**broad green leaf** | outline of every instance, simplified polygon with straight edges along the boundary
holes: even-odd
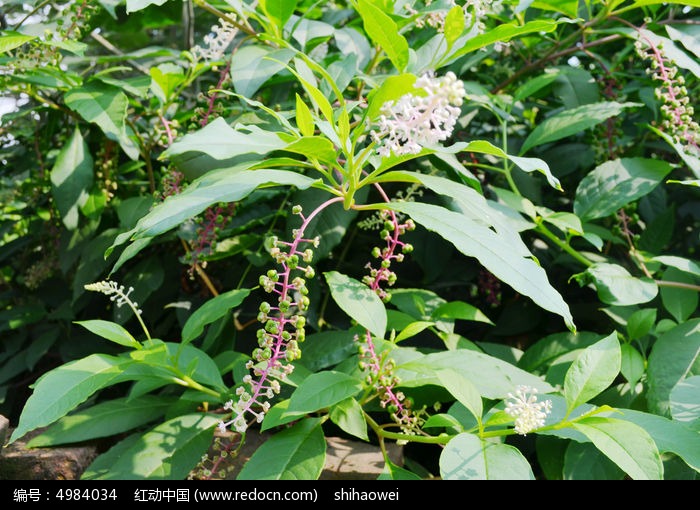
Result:
[[[670,164],[662,160],[638,158],[624,158],[606,162],[596,168],[583,178],[578,186],[574,203],[574,212],[584,222],[608,216],[612,214],[622,207],[650,193],[666,176],[672,169]]]
[[[338,364],[352,355],[357,353],[357,346],[354,340],[355,333],[351,330],[347,331],[324,331],[308,335],[307,336],[303,346],[303,353],[302,358],[299,362],[313,372],[321,370]]]
[[[365,30],[376,46],[383,50],[396,69],[400,72],[406,68],[409,58],[409,48],[408,43],[404,36],[400,34],[396,23],[384,12],[378,7],[368,0],[359,0],[358,5],[358,11],[362,18]]]
[[[78,324],[84,327],[93,333],[101,337],[121,345],[138,349],[142,349],[142,346],[125,328],[120,325],[110,321],[98,320],[87,320],[85,321],[74,321],[75,324]]]
[[[655,341],[648,359],[647,377],[648,381],[647,400],[651,412],[662,415],[668,415],[670,411],[670,395],[673,388],[688,376],[700,352],[700,319],[692,319],[677,326],[663,334]]]
[[[398,466],[385,457],[385,465],[383,471],[377,478],[377,480],[422,480],[422,478],[416,474]]]
[[[498,234],[489,228],[473,221],[464,215],[434,205],[415,202],[387,203],[387,207],[407,214],[424,227],[437,233],[450,242],[462,253],[475,258],[500,280],[506,283],[519,293],[529,297],[542,308],[562,316],[569,329],[575,330],[572,316],[567,305],[559,293],[551,286],[543,269],[530,258],[523,257],[520,253],[514,251],[512,242],[508,242],[506,237]]]
[[[133,161],[139,157],[139,150],[135,143],[128,137],[126,121],[128,102],[127,96],[118,88],[97,82],[92,82],[80,87],[73,88],[65,94],[64,99],[67,106],[78,113],[83,119],[98,126],[109,139],[119,142],[122,149]]]
[[[391,76],[383,80],[380,86],[372,90],[368,95],[368,104],[366,116],[370,121],[374,121],[380,114],[385,104],[390,101],[394,101],[406,94],[417,92],[414,86],[416,80],[416,76],[409,73]]]
[[[313,158],[326,163],[333,163],[337,158],[338,153],[331,141],[324,137],[318,136],[305,136],[294,141],[287,145],[283,150],[303,155],[308,158]]]
[[[573,428],[588,437],[595,446],[629,475],[632,479],[653,480],[663,480],[663,467],[657,447],[651,436],[642,428],[628,421],[613,418],[589,417],[573,423]]]
[[[579,133],[623,112],[627,108],[643,106],[637,103],[619,103],[611,101],[583,105],[573,109],[566,110],[546,119],[540,123],[536,127],[523,143],[520,153],[524,154],[533,147],[558,140]]]
[[[548,10],[562,13],[573,19],[577,18],[579,4],[578,0],[536,0],[532,3],[532,7],[539,9]]]
[[[504,399],[519,385],[529,386],[537,389],[541,394],[551,392],[555,389],[539,377],[519,369],[511,364],[496,358],[477,351],[464,349],[451,350],[424,355],[404,363],[398,362],[396,374],[400,381],[402,387],[417,387],[427,385],[434,385],[443,386],[437,373],[444,369],[452,369],[470,381],[475,386],[482,397],[489,399]]]
[[[400,332],[395,338],[394,341],[398,343],[404,340],[412,337],[418,334],[428,328],[436,324],[433,322],[421,321],[417,321],[409,324],[404,328]]]
[[[695,153],[688,151],[685,144],[679,143],[670,135],[652,126],[647,127],[667,142],[675,151],[681,159],[693,173],[696,178],[694,181],[689,179],[680,181],[670,179],[665,182],[669,183],[678,183],[693,186],[700,186],[700,157]]]
[[[296,93],[296,122],[299,130],[303,136],[313,136],[314,132],[314,123],[311,112],[309,108],[300,96]]]
[[[649,333],[655,324],[657,316],[657,308],[645,308],[634,312],[627,320],[627,331],[630,340],[636,340],[641,338]]]
[[[658,256],[651,259],[650,260],[654,262],[658,262],[667,266],[672,267],[693,275],[700,277],[700,264],[694,261],[685,258],[674,256]]]
[[[614,462],[607,457],[591,443],[579,443],[572,441],[566,449],[562,474],[562,479],[567,480],[620,480],[624,478],[625,474]]]
[[[104,402],[75,412],[63,417],[53,424],[40,434],[32,438],[27,444],[29,448],[52,446],[79,442],[121,434],[153,421],[163,415],[176,400],[176,398],[148,395],[135,398],[120,398]]]
[[[126,10],[127,14],[141,10],[152,5],[160,6],[170,0],[126,0]]]
[[[659,287],[662,303],[664,307],[673,317],[679,323],[683,322],[692,316],[698,309],[698,304],[699,300],[698,291],[691,288],[682,288],[664,285]],[[661,279],[666,282],[677,282],[684,284],[692,285],[696,284],[696,278],[691,277],[686,273],[674,267],[670,267],[663,272]]]
[[[311,375],[302,382],[291,395],[288,411],[294,413],[301,412],[308,413],[329,407],[353,396],[361,390],[361,384],[357,379],[341,372],[333,371],[322,371]]]
[[[493,322],[479,309],[463,301],[452,301],[441,305],[431,312],[431,317],[435,319],[456,319],[480,322],[482,322],[493,325]]]
[[[293,50],[287,49],[273,50],[266,46],[252,45],[245,45],[233,53],[231,64],[231,77],[234,89],[236,93],[246,97],[253,98],[262,85],[273,76],[283,70],[294,54]]]
[[[440,381],[442,386],[446,389],[473,414],[476,419],[480,422],[483,414],[483,403],[479,392],[472,382],[460,373],[452,369],[443,369],[436,372],[437,377]]]
[[[117,378],[132,361],[103,354],[93,354],[84,358],[64,364],[42,375],[34,385],[34,391],[25,404],[19,419],[19,422],[10,439],[13,442],[36,428],[48,425],[63,417],[96,392],[108,385]]]
[[[549,436],[538,434],[535,438],[536,457],[538,463],[541,467],[543,474],[545,480],[562,480],[565,461],[566,452],[571,442],[557,437]]]
[[[325,463],[326,444],[320,419],[316,418],[306,418],[266,440],[256,451],[237,476],[237,480],[315,480],[319,478]]]
[[[37,38],[35,36],[21,34],[17,32],[7,31],[3,31],[0,35],[0,54],[5,53],[18,47]]]
[[[260,4],[263,10],[274,22],[281,30],[292,15],[297,5],[297,0],[260,0]]]
[[[119,449],[114,453],[110,450],[97,458],[82,478],[94,480],[184,480],[200,461],[211,445],[215,428],[219,420],[218,416],[199,414],[186,414],[167,421],[153,428],[141,436],[131,440],[124,449]]]
[[[334,300],[345,313],[376,336],[383,339],[386,329],[387,319],[386,310],[380,298],[369,287],[354,279],[335,271],[323,273]]]
[[[666,25],[666,30],[669,36],[672,39],[681,43],[687,50],[691,52],[700,60],[700,32],[697,25],[689,25],[685,26],[681,25],[674,26],[670,25]],[[700,7],[700,2],[694,0],[698,7]]]
[[[487,442],[472,434],[463,433],[456,436],[449,441],[441,453],[439,461],[440,474],[443,480],[535,480],[534,475],[527,459],[513,446],[497,443]]]
[[[464,11],[461,6],[456,5],[450,9],[446,15],[443,27],[443,32],[447,43],[450,48],[462,34],[465,28],[465,20]]]
[[[68,230],[74,230],[78,227],[79,209],[86,204],[93,181],[93,160],[90,154],[88,145],[83,139],[80,130],[76,128],[68,141],[61,150],[57,157],[50,174],[51,184],[51,192],[63,222]]]
[[[243,171],[236,168],[228,168],[212,172],[194,181],[180,194],[170,196],[151,210],[148,214],[141,218],[133,229],[117,236],[111,248],[107,250],[106,257],[110,254],[113,248],[133,239],[142,239],[157,236],[177,226],[200,213],[210,206],[219,202],[233,202],[241,200],[257,188],[266,185],[288,185],[303,189],[310,187],[316,181],[310,178],[294,172],[278,170],[267,170]]]
[[[183,67],[170,63],[165,63],[155,67],[150,68],[150,74],[152,81],[150,88],[153,93],[163,105],[170,104],[175,99],[173,95],[186,78]]]
[[[685,422],[689,422],[689,424],[697,423],[700,418],[700,375],[696,375],[681,381],[675,385],[671,392],[669,401],[671,414],[674,420]]]
[[[604,303],[612,305],[625,306],[646,303],[655,298],[658,292],[658,286],[654,280],[644,277],[639,278],[633,277],[623,266],[601,262],[593,264],[583,273],[591,278],[596,288],[599,299]]]
[[[290,401],[289,399],[285,399],[276,404],[266,413],[261,427],[261,431],[265,431],[297,420],[305,416],[308,413],[302,412],[294,412],[288,411]]]
[[[544,74],[528,80],[515,91],[513,98],[513,102],[518,102],[526,99],[533,95],[556,80],[561,73],[561,69],[556,68],[545,70]]]
[[[525,23],[524,25],[518,25],[514,23],[505,23],[476,36],[470,39],[454,53],[450,55],[450,59],[454,59],[490,45],[499,42],[507,42],[516,37],[530,33],[537,32],[551,32],[555,30],[558,24],[555,20],[541,19]]]
[[[230,291],[223,293],[209,300],[196,310],[187,320],[182,330],[182,342],[187,343],[197,338],[203,331],[205,326],[214,322],[227,314],[233,308],[241,304],[250,293],[250,289],[235,289]]]
[[[625,378],[630,384],[633,388],[645,373],[645,364],[644,359],[638,350],[630,344],[623,344],[621,347],[621,366],[620,371]]]
[[[160,159],[175,159],[189,152],[198,152],[205,153],[217,160],[226,160],[240,155],[253,153],[262,155],[272,151],[282,149],[286,144],[276,133],[264,131],[255,126],[233,129],[222,117],[218,117],[203,128],[188,134],[172,144],[160,157]]]
[[[566,332],[551,334],[539,340],[525,350],[517,365],[522,369],[529,372],[539,372],[547,365],[560,356],[568,352],[587,347],[600,340],[602,336],[597,333],[582,331],[577,333]]]
[[[365,441],[369,441],[367,430],[367,424],[365,420],[362,408],[358,402],[353,398],[348,398],[339,402],[331,407],[329,414],[330,420],[344,431]]]
[[[584,105],[597,103],[601,100],[600,87],[598,83],[588,70],[566,66],[555,80],[553,88],[553,93],[560,98],[566,110],[570,110]]]
[[[700,472],[700,448],[698,448],[698,432],[689,428],[684,423],[653,414],[627,409],[620,409],[624,420],[634,423],[649,433],[656,444],[659,451],[663,453],[667,452],[676,454],[694,470]]]
[[[464,429],[462,423],[454,416],[450,414],[441,413],[432,415],[424,422],[423,428],[453,428],[461,433]],[[512,421],[512,418],[509,420]]]
[[[567,404],[567,410],[571,411],[580,405],[588,401],[610,386],[620,372],[621,360],[620,344],[617,338],[617,333],[613,332],[608,336],[585,349],[569,368],[566,374],[563,391]]]

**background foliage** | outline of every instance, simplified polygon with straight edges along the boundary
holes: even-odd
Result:
[[[273,433],[238,475],[242,478],[317,478],[324,464],[325,436],[340,435],[386,447],[387,441],[404,443],[405,465],[396,467],[386,455],[383,478],[695,479],[700,468],[700,317],[699,313],[700,133],[692,110],[698,96],[700,33],[696,2],[550,0],[481,2],[361,0],[357,2],[154,0],[0,1],[0,340],[0,409],[17,427],[12,439],[49,425],[30,445],[47,446],[104,438],[107,445],[84,478],[207,478],[227,475],[225,456],[203,460],[219,421],[235,418],[226,404],[245,383],[246,362],[265,363],[257,354],[265,275],[276,266],[272,239],[320,238],[305,284],[289,284],[293,305],[306,316],[291,332],[301,351],[286,343],[292,374],[285,377],[263,421],[217,446],[233,457],[247,434]],[[452,73],[465,84],[458,117],[447,138],[420,146],[417,153],[380,152],[382,115],[406,94],[425,95],[415,81],[430,71],[438,78]],[[521,384],[552,404],[543,424],[522,435],[508,410]],[[368,275],[374,247],[385,248],[383,229],[410,245],[403,260],[390,259],[392,285]],[[120,282],[108,298],[84,287],[103,280]],[[400,409],[379,402],[402,393]]]

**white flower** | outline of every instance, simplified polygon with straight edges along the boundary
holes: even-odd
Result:
[[[515,402],[507,402],[505,412],[515,418],[515,430],[518,434],[525,435],[533,430],[544,426],[545,420],[547,416],[551,411],[551,401],[537,402],[537,389],[527,386],[521,385],[517,387],[515,395],[509,393],[507,397]]]
[[[396,101],[389,101],[382,106],[382,113],[378,122],[378,129],[370,134],[378,144],[377,153],[385,157],[391,154],[399,155],[419,153],[424,146],[432,145],[445,140],[451,135],[461,111],[460,108],[466,95],[463,82],[457,79],[454,73],[448,72],[444,77],[434,77],[432,73],[424,74],[416,80],[415,87],[424,91],[425,95],[406,94]]]
[[[208,61],[214,61],[221,60],[225,51],[238,33],[236,27],[228,21],[220,18],[219,24],[211,27],[211,33],[205,36],[203,40],[204,48],[198,45],[192,48],[192,52],[196,55]]]

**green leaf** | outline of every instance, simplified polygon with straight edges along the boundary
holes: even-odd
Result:
[[[11,31],[3,31],[0,37],[0,54],[5,53],[37,38],[36,36],[26,35]]]
[[[315,372],[338,364],[352,355],[357,353],[357,345],[354,340],[355,332],[351,331],[325,331],[307,335],[303,348],[303,355],[300,363],[307,367],[310,371]]]
[[[632,479],[653,480],[663,480],[663,467],[657,447],[651,436],[642,428],[628,421],[612,418],[590,417],[579,420],[573,424],[574,429],[582,433],[592,441],[595,446],[629,475]]]
[[[670,25],[666,25],[666,30],[671,39],[680,42],[687,50],[691,52],[700,60],[700,31],[696,25],[690,25],[686,26],[678,25],[675,27]],[[697,5],[695,6],[700,8],[700,2],[693,0]]]
[[[609,459],[591,443],[579,443],[571,441],[566,451],[564,461],[562,480],[620,480],[624,478],[625,474],[614,462]]]
[[[605,162],[596,168],[583,178],[578,186],[574,203],[574,213],[580,217],[583,222],[605,217],[612,214],[622,207],[646,195],[655,189],[658,185],[672,169],[671,165],[664,161],[654,159],[634,158],[624,158]]]
[[[407,362],[398,364],[396,374],[400,381],[402,387],[417,387],[427,385],[443,386],[437,372],[446,369],[450,369],[455,371],[465,378],[472,382],[481,396],[490,399],[505,399],[519,384],[535,388],[541,393],[549,393],[555,389],[539,377],[522,370],[509,363],[477,351],[464,349],[440,352],[423,355]]]
[[[422,480],[421,477],[414,473],[398,466],[385,457],[385,465],[382,473],[377,478],[377,480]]]
[[[623,344],[621,347],[621,367],[620,371],[625,378],[629,382],[631,387],[634,387],[644,374],[645,368],[645,364],[644,359],[638,350],[630,344]]]
[[[529,22],[522,25],[518,25],[514,23],[505,23],[476,36],[470,39],[457,51],[450,56],[451,60],[498,42],[507,42],[516,37],[530,33],[537,32],[550,32],[556,29],[558,23],[554,20],[542,19]]]
[[[673,267],[687,273],[700,277],[700,265],[694,261],[685,258],[674,256],[658,256],[651,259],[650,260],[654,262],[658,262],[670,267]]]
[[[241,170],[235,167],[213,171],[195,180],[181,193],[169,197],[155,207],[147,214],[139,220],[134,228],[117,236],[111,248],[107,250],[106,257],[116,247],[131,239],[140,239],[157,236],[177,226],[200,213],[210,206],[219,202],[233,202],[241,200],[257,188],[266,185],[288,185],[303,189],[310,187],[316,181],[295,172],[278,170],[268,170],[264,169],[252,171]]]
[[[697,311],[699,299],[698,291],[691,288],[682,288],[667,286],[660,286],[659,289],[663,306],[679,324],[689,318]],[[661,279],[666,282],[677,282],[692,285],[696,284],[696,280],[681,270],[672,267],[665,270],[662,275]]]
[[[300,96],[296,93],[296,120],[297,126],[303,136],[312,136],[314,133],[314,123],[311,112],[309,108]]]
[[[583,105],[573,109],[566,110],[546,119],[539,124],[526,139],[521,147],[520,154],[524,154],[533,147],[558,140],[579,133],[623,112],[627,108],[643,106],[637,103],[619,103],[611,101]]]
[[[418,334],[428,328],[435,325],[435,322],[419,321],[415,321],[417,322],[412,322],[405,327],[401,331],[394,340],[394,342],[398,343],[404,340],[412,337]]]
[[[142,10],[151,5],[160,6],[170,0],[126,0],[126,10],[127,14],[141,10]]]
[[[101,337],[121,345],[138,349],[142,349],[142,345],[122,326],[113,322],[101,320],[88,320],[84,321],[74,321],[75,324],[78,324],[84,327],[93,333]]]
[[[183,155],[190,152],[197,152],[204,153],[217,160],[226,160],[240,155],[253,153],[263,155],[269,152],[281,149],[287,144],[275,133],[264,131],[255,126],[249,126],[233,129],[222,117],[218,117],[203,128],[188,134],[172,144],[159,158],[176,160]]]
[[[600,340],[601,336],[597,333],[584,331],[577,333],[566,332],[560,333],[556,333],[546,336],[527,348],[518,362],[518,367],[529,372],[535,372],[540,371],[558,357],[566,353],[579,349],[584,348]]]
[[[131,361],[102,354],[93,354],[82,359],[67,363],[46,373],[40,377],[34,385],[34,391],[25,404],[19,419],[19,422],[10,439],[13,442],[36,428],[48,425],[61,418],[86,400],[94,393],[108,385],[120,375],[124,368],[132,363]]]
[[[203,331],[205,326],[214,322],[227,314],[231,309],[240,305],[243,301],[250,293],[250,289],[234,289],[234,290],[223,293],[209,300],[196,310],[187,320],[182,330],[182,343],[188,343],[197,338]]]
[[[675,327],[658,337],[653,346],[648,359],[647,376],[648,380],[647,401],[651,412],[662,415],[668,415],[670,411],[670,395],[673,388],[688,376],[700,352],[700,319],[692,319]]]
[[[236,57],[231,59],[231,77],[234,89],[236,93],[246,97],[253,98],[262,85],[275,75],[284,69],[294,54],[291,49],[271,49],[267,46],[253,45],[245,45],[233,53]]]
[[[162,105],[170,104],[175,99],[173,95],[179,87],[186,79],[183,68],[177,65],[170,63],[165,63],[155,67],[150,68],[150,74],[152,81],[150,87],[153,93],[158,99]]]
[[[271,18],[278,27],[282,29],[288,20],[289,20],[297,6],[297,0],[260,0],[260,5],[269,18]]]
[[[51,192],[64,224],[68,230],[74,230],[78,227],[79,209],[86,204],[93,181],[93,160],[90,154],[88,146],[83,139],[80,130],[76,128],[68,141],[61,150],[51,171],[50,177],[52,186]]]
[[[433,205],[416,202],[387,203],[387,207],[407,214],[424,227],[437,233],[450,242],[463,254],[474,257],[500,280],[506,283],[519,293],[529,297],[542,308],[562,316],[570,329],[575,329],[572,316],[567,305],[557,291],[550,285],[543,268],[531,259],[522,256],[518,251],[514,251],[512,242],[504,236],[498,234],[489,228],[470,219],[464,215]]]
[[[383,50],[394,66],[398,71],[402,71],[406,68],[409,58],[409,48],[407,40],[400,34],[396,23],[383,11],[368,0],[359,0],[358,5],[358,11],[362,18],[365,30],[374,44]]]
[[[691,429],[680,421],[674,421],[664,417],[648,413],[627,409],[620,409],[625,420],[636,424],[649,433],[656,444],[659,451],[663,453],[667,452],[676,454],[694,470],[700,472],[700,450],[697,446],[698,442],[698,432]]]
[[[303,155],[308,158],[313,158],[326,163],[333,163],[337,158],[337,151],[332,142],[325,137],[317,136],[305,136],[294,141],[287,145],[283,150]]]
[[[307,418],[300,421],[291,427],[276,434],[264,442],[256,451],[237,476],[237,480],[315,480],[319,478],[325,463],[326,444],[322,428],[321,420],[317,418]]]
[[[465,22],[464,10],[461,6],[455,5],[447,13],[443,26],[443,32],[449,48],[450,48],[462,34],[465,28],[466,23]]]
[[[299,412],[308,413],[329,407],[357,394],[362,388],[359,380],[344,373],[335,371],[322,371],[311,375],[302,382],[291,395],[288,411],[295,413]]]
[[[333,298],[340,308],[349,316],[376,336],[383,339],[386,329],[387,319],[386,310],[381,300],[374,291],[365,285],[354,279],[334,271],[324,273]]]
[[[610,386],[620,372],[621,360],[620,344],[617,338],[617,333],[613,332],[608,336],[585,349],[577,358],[569,368],[566,374],[563,391],[567,404],[567,410],[570,411],[593,398]]]
[[[82,476],[82,479],[95,480],[184,480],[190,472],[201,460],[202,455],[207,452],[212,443],[215,426],[220,421],[217,416],[198,414],[188,414],[174,418],[155,427],[136,439],[131,439],[125,448],[114,448],[99,456]]]
[[[523,101],[549,85],[557,79],[561,74],[561,70],[557,68],[545,70],[544,74],[542,74],[527,81],[516,90],[513,96],[513,101],[516,102]]]
[[[365,441],[369,441],[367,430],[367,425],[362,408],[358,402],[353,398],[348,398],[339,402],[331,407],[329,414],[331,421],[340,427],[344,431]]]
[[[657,315],[657,308],[645,308],[634,312],[627,320],[627,329],[629,340],[636,340],[641,338],[649,333],[655,324]]]
[[[700,375],[696,375],[681,381],[675,385],[670,394],[669,403],[671,414],[674,420],[684,422],[689,422],[689,424],[697,423],[700,419]]]
[[[584,274],[591,277],[596,288],[599,299],[604,303],[612,305],[625,306],[646,303],[655,298],[658,292],[656,281],[646,277],[638,278],[634,277],[623,267],[619,265],[600,262],[594,264],[587,269]]]
[[[390,76],[383,80],[380,86],[374,89],[369,93],[367,98],[368,104],[366,116],[371,122],[379,116],[384,105],[389,101],[394,101],[406,94],[417,92],[414,86],[417,76],[408,73],[403,74]]]
[[[118,88],[97,82],[91,82],[81,87],[77,87],[70,90],[65,94],[64,99],[67,106],[78,113],[82,118],[91,123],[97,124],[108,138],[118,142],[126,154],[133,160],[139,159],[139,150],[135,143],[128,137],[126,121],[128,102],[127,96]]]
[[[29,448],[52,446],[80,442],[120,434],[153,421],[163,415],[166,411],[176,400],[172,397],[145,395],[137,398],[120,398],[97,404],[88,408],[82,409],[60,419],[40,434],[32,438],[27,444]]]
[[[439,306],[431,312],[431,317],[437,320],[442,319],[456,319],[480,322],[482,322],[493,325],[493,322],[479,309],[463,301],[452,301]]]
[[[480,422],[483,414],[483,403],[479,392],[472,382],[457,371],[450,369],[445,369],[435,372],[442,386],[446,389],[462,404],[473,414],[476,419]]]
[[[441,453],[439,461],[440,474],[443,480],[535,480],[534,475],[529,463],[516,447],[508,445],[483,441],[473,434],[463,433],[456,436],[449,441]]]

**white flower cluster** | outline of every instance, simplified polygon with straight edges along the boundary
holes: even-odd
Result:
[[[482,19],[490,12],[498,14],[502,9],[502,0],[467,0],[462,7],[466,26],[470,28],[476,25],[478,33],[482,33],[485,29],[485,25]],[[427,25],[435,29],[439,32],[443,32],[445,21],[447,14],[451,8],[459,5],[456,0],[449,0],[445,9],[433,10],[427,13],[424,17],[420,17],[415,20],[415,23],[418,28],[422,28]],[[409,5],[404,6],[410,15],[415,15],[420,13]],[[425,6],[428,7],[433,4],[433,0],[425,0]]]
[[[130,293],[134,291],[134,287],[129,287],[127,291],[124,286],[114,281],[102,281],[84,285],[84,288],[89,291],[99,292],[109,296],[111,301],[116,302],[117,307],[120,307],[127,303],[137,314],[141,315],[143,311],[138,308],[138,304],[129,298]]]
[[[416,80],[415,87],[424,91],[426,95],[405,94],[396,101],[388,101],[383,106],[377,129],[371,132],[371,136],[378,146],[377,153],[385,157],[391,155],[418,154],[425,145],[432,145],[445,140],[451,135],[461,112],[460,108],[466,95],[463,82],[456,77],[454,73],[448,72],[444,77],[436,77],[431,73],[426,73]]]
[[[551,411],[551,400],[541,402],[537,402],[537,389],[527,386],[521,385],[517,387],[515,395],[509,393],[507,398],[515,400],[512,402],[507,402],[505,412],[515,418],[515,431],[519,434],[524,435],[544,425],[546,417]]]
[[[196,56],[204,59],[208,61],[215,61],[220,60],[223,56],[225,51],[238,33],[238,29],[227,20],[220,17],[219,24],[211,27],[211,33],[205,36],[203,40],[204,47],[197,45],[192,48],[192,53]]]

